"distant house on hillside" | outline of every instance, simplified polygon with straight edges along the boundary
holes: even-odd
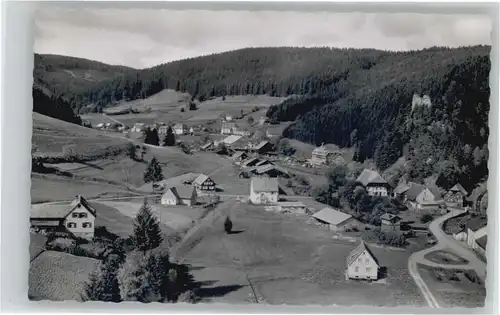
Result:
[[[439,191],[435,188],[431,188],[425,187],[417,196],[414,201],[409,201],[414,210],[433,210],[431,211],[437,210],[444,205],[444,201],[441,197]]]
[[[265,165],[273,165],[275,164],[270,161],[266,159],[264,159],[255,164],[256,168],[257,167]]]
[[[364,169],[357,179],[356,182],[360,183],[367,191],[368,195],[373,196],[380,196],[384,197],[389,195],[390,186],[386,180],[377,172],[373,170]]]
[[[257,175],[260,176],[279,177],[288,178],[290,177],[287,171],[281,168],[271,164],[267,164],[267,165],[258,166],[254,167],[251,171],[252,173]]]
[[[188,185],[180,185],[178,186],[169,188],[163,195],[161,199],[161,204],[166,205],[184,205],[191,206],[196,204],[197,196],[196,190],[194,186]]]
[[[167,134],[167,133],[169,126],[164,125],[160,125],[162,126],[159,126],[158,131],[159,134]]]
[[[374,280],[378,280],[378,274],[380,267],[377,259],[363,241],[348,255],[346,261],[347,268],[346,272],[347,279],[355,279]]]
[[[329,207],[326,207],[312,215],[316,220],[325,225],[332,231],[344,231],[357,230],[359,231],[364,230],[364,225],[349,214],[339,211]]]
[[[35,230],[56,231],[67,231],[78,237],[91,239],[94,235],[96,212],[82,196],[77,196],[70,204],[63,205],[59,204],[53,205],[33,205],[30,218],[31,227]]]
[[[273,145],[268,141],[262,141],[252,149],[255,152],[259,154],[263,154],[274,150]]]
[[[216,185],[214,181],[211,178],[204,174],[200,174],[193,182],[195,186],[198,191],[212,192],[215,191]]]
[[[264,124],[269,122],[269,119],[266,117],[261,117],[259,120],[259,125],[263,126]]]
[[[458,183],[454,186],[445,194],[444,199],[447,205],[453,207],[463,207],[465,202],[468,195],[468,192],[464,189],[462,185]]]
[[[278,202],[279,189],[278,180],[275,178],[259,177],[255,177],[251,179],[250,192],[250,202],[254,204],[274,204]]]
[[[243,151],[236,151],[230,158],[231,160],[236,161],[241,161],[247,158],[248,155]]]
[[[312,156],[310,162],[313,165],[317,166],[324,165],[328,165],[330,157],[333,155],[333,152],[329,150],[323,145],[321,147],[315,148],[312,152]]]
[[[135,123],[131,130],[133,132],[143,132],[141,131],[145,130],[145,124],[143,123]]]
[[[187,125],[186,124],[178,123],[179,124],[175,124],[173,130],[176,135],[184,135],[189,133],[189,129]]]
[[[260,160],[256,158],[252,157],[245,160],[241,163],[241,166],[246,167],[251,167],[256,165]]]
[[[386,213],[380,217],[381,221],[381,230],[385,232],[400,232],[400,230],[401,218],[398,216],[393,214],[387,213]]]

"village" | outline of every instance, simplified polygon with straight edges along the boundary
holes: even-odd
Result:
[[[170,256],[199,267],[192,272],[196,280],[216,280],[233,289],[211,296],[214,301],[266,303],[334,303],[350,305],[354,302],[345,295],[354,294],[357,303],[382,305],[384,299],[390,305],[408,304],[437,307],[455,303],[457,298],[473,304],[483,295],[486,264],[486,217],[480,207],[482,195],[473,197],[459,182],[446,192],[434,185],[419,184],[390,176],[370,165],[352,162],[352,153],[329,144],[306,148],[279,136],[281,126],[272,124],[254,105],[246,114],[226,115],[200,123],[156,123],[136,122],[127,126],[120,122],[120,115],[93,114],[84,125],[112,137],[119,137],[129,141],[134,161],[144,145],[155,150],[176,150],[187,157],[210,156],[223,166],[204,172],[170,172],[168,153],[165,157],[153,156],[160,170],[141,186],[138,195],[119,198],[91,198],[80,194],[73,200],[33,204],[31,214],[32,268],[49,268],[50,252],[57,251],[84,259],[101,259],[109,254],[106,247],[110,240],[126,239],[132,230],[119,224],[130,226],[143,202],[149,204],[168,238]],[[49,291],[50,282],[42,274],[31,272],[30,297],[60,300],[76,297],[72,290]],[[447,294],[459,285],[439,283],[442,277],[457,278],[461,288],[458,297]],[[231,220],[234,231],[224,236],[223,219]],[[296,285],[305,285],[300,297],[285,288]],[[98,122],[111,117],[116,123]],[[82,286],[82,275],[76,282],[75,287]],[[73,260],[67,259],[57,263],[70,264]],[[296,260],[296,265],[292,267],[287,259]],[[162,171],[165,166],[169,175],[165,176]],[[291,266],[285,272],[280,266]],[[434,226],[441,219],[441,225]]]

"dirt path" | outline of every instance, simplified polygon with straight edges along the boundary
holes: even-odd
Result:
[[[440,308],[439,304],[421,277],[418,270],[418,264],[445,269],[459,269],[474,270],[480,278],[484,281],[486,276],[486,264],[482,261],[470,250],[459,243],[450,236],[445,234],[442,228],[444,222],[452,218],[460,215],[466,212],[466,210],[449,208],[450,212],[438,218],[431,222],[429,229],[439,242],[434,246],[412,254],[408,261],[408,268],[410,273],[430,307],[435,308]],[[425,258],[428,253],[444,249],[450,249],[460,256],[468,261],[468,263],[456,265],[435,263]]]

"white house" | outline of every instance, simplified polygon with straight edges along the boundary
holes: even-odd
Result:
[[[364,169],[358,177],[356,181],[364,186],[367,191],[368,195],[373,196],[388,196],[390,187],[386,180],[377,172],[373,170],[368,169]]]
[[[415,200],[412,204],[415,210],[437,210],[446,203],[441,197],[437,189],[433,189],[426,187],[418,194]]]
[[[278,202],[279,188],[278,182],[277,178],[257,177],[253,177],[251,181],[250,194],[250,202],[254,204],[274,204]]]
[[[145,128],[145,124],[143,123],[135,123],[131,130],[133,132],[142,132]]]
[[[374,280],[378,280],[378,274],[380,266],[377,260],[373,254],[363,241],[348,255],[346,261],[347,268],[346,272],[347,279],[355,279]]]
[[[179,124],[175,124],[173,129],[175,134],[178,135],[184,135],[189,133],[189,129],[187,125],[186,124],[178,123]]]
[[[172,187],[167,190],[163,195],[161,199],[161,204],[166,205],[184,205],[191,206],[196,204],[197,196],[196,190],[194,186],[188,185],[179,185],[181,186]]]
[[[323,165],[328,165],[329,163],[329,159],[333,152],[329,150],[323,145],[322,146],[315,148],[312,152],[312,156],[310,162],[311,164],[316,166]]]
[[[81,196],[77,196],[70,204],[63,205],[59,204],[55,205],[34,205],[31,212],[30,221],[32,228],[39,230],[44,230],[67,231],[78,237],[90,239],[94,236],[96,213],[95,209],[89,205],[87,201]]]
[[[214,181],[211,178],[204,174],[200,174],[194,181],[194,185],[198,191],[202,191],[211,192],[215,191],[216,185]]]
[[[357,230],[359,231],[364,230],[364,224],[354,218],[349,214],[333,209],[329,207],[326,207],[312,215],[313,217],[321,223],[327,226],[330,230],[335,231],[342,231]]]

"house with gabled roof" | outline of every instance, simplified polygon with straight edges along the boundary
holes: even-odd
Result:
[[[355,249],[351,251],[346,260],[347,269],[346,270],[346,277],[349,279],[377,280],[379,272],[380,266],[378,261],[374,255],[365,243],[362,241]]]
[[[241,163],[241,166],[246,167],[251,167],[256,165],[260,160],[258,158],[252,157],[245,160]]]
[[[251,203],[256,204],[275,204],[278,202],[279,190],[279,186],[277,178],[261,177],[253,177],[251,181],[250,190],[250,195],[249,199]]]
[[[166,205],[184,205],[191,206],[196,204],[197,196],[196,190],[194,186],[190,185],[181,185],[169,188],[162,196],[161,200],[161,204]]]
[[[256,168],[257,167],[265,165],[273,165],[275,164],[270,161],[266,159],[264,159],[255,164]]]
[[[256,166],[250,170],[252,173],[257,175],[260,176],[279,177],[288,178],[290,177],[287,171],[277,166],[270,164],[265,164],[267,165]]]
[[[248,156],[246,152],[242,151],[236,151],[230,158],[231,160],[236,161],[241,161],[247,158]]]
[[[434,187],[425,187],[417,196],[414,201],[409,202],[413,209],[414,210],[429,210],[433,211],[437,210],[445,205],[445,203],[440,194],[439,190]]]
[[[214,146],[214,143],[211,141],[210,141],[206,143],[199,148],[204,151],[208,150]]]
[[[35,230],[66,231],[78,237],[90,239],[93,238],[94,234],[96,214],[96,210],[81,196],[77,196],[70,204],[34,205],[32,206],[30,218],[31,227]]]
[[[313,214],[313,218],[333,231],[337,231],[364,230],[364,225],[349,214],[339,211],[329,207],[326,207],[321,210]]]
[[[390,213],[386,213],[380,217],[381,223],[381,231],[388,232],[400,232],[401,218],[398,216]]]
[[[216,185],[214,181],[211,178],[204,174],[200,174],[193,182],[193,183],[195,187],[198,191],[211,192],[215,191]]]
[[[443,199],[444,199],[447,205],[451,207],[463,207],[465,202],[468,195],[468,193],[460,183],[457,183],[457,184],[447,191]]]
[[[263,154],[269,152],[273,150],[273,145],[268,141],[261,141],[261,142],[254,147],[253,146],[253,151],[257,152],[259,154]]]
[[[356,180],[356,182],[362,185],[370,196],[388,196],[389,192],[390,186],[386,180],[376,171],[368,169],[364,169],[361,173]]]

